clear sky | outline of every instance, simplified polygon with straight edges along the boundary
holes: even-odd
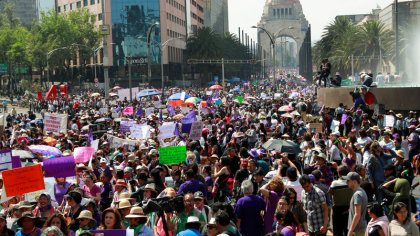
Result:
[[[312,41],[316,41],[320,39],[323,31],[323,28],[333,21],[336,15],[363,14],[369,13],[378,6],[382,9],[395,1],[392,0],[300,0],[304,14],[311,25],[312,29]],[[250,26],[256,25],[259,21],[262,15],[264,5],[266,0],[229,0],[229,29],[231,33],[238,34],[238,27],[241,27],[252,39],[257,40],[257,31]]]

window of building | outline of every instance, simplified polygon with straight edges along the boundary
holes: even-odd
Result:
[[[57,12],[60,13],[61,11],[61,7],[59,5],[57,8]]]
[[[292,16],[292,8],[289,8],[289,16]]]
[[[91,5],[95,5],[95,0],[91,0],[90,3]]]
[[[283,18],[285,13],[284,9],[285,10],[284,8],[281,8],[281,15],[280,13],[281,17],[282,18]]]
[[[98,21],[102,21],[102,13],[99,13],[98,16]]]
[[[68,11],[68,4],[65,4],[64,7],[64,11]]]
[[[276,9],[273,9],[273,16],[276,16]]]
[[[88,6],[88,0],[83,0],[83,6]]]
[[[97,4],[100,4],[100,1],[102,0],[97,0]]]
[[[81,1],[78,1],[76,4],[77,8],[81,8]]]

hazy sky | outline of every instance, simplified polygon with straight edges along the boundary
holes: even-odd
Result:
[[[379,5],[382,9],[395,1],[391,0],[300,0],[303,10],[305,16],[311,25],[312,29],[312,41],[316,41],[320,39],[322,34],[323,28],[333,21],[336,15],[361,14],[370,13],[372,9],[377,8]],[[259,21],[262,15],[264,5],[266,0],[229,0],[229,29],[231,33],[238,34],[238,26],[242,29],[255,40],[257,40],[257,30],[251,28],[251,26],[256,25]]]

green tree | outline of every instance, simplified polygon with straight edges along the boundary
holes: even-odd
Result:
[[[221,51],[221,45],[220,43],[221,39],[219,35],[214,32],[211,28],[207,27],[202,27],[197,30],[194,34],[187,39],[187,51],[186,49],[187,58],[194,59],[219,59],[222,54]]]

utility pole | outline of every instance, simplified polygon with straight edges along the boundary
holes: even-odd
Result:
[[[106,40],[107,35],[104,35],[103,38],[103,60],[104,78],[104,84],[105,96],[105,100],[108,100],[109,98],[109,88],[110,86],[109,81],[108,66],[108,62],[107,43],[107,38]],[[103,0],[101,1],[102,7],[102,26],[104,26],[106,21],[104,8],[105,4],[104,3],[105,0]]]
[[[400,73],[400,69],[399,52],[399,21],[398,17],[399,13],[398,8],[398,0],[396,0],[394,1],[395,13],[395,42],[396,60],[396,74],[398,74]]]

